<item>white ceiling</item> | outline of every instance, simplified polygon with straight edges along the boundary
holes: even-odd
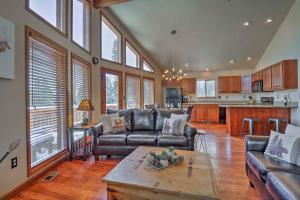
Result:
[[[170,33],[173,29],[177,30],[175,48],[175,65],[181,67],[187,63],[191,66],[185,70],[192,71],[200,71],[208,67],[213,70],[242,69],[254,68],[257,63],[294,2],[294,0],[132,0],[128,2],[116,5],[110,7],[111,10],[127,28],[131,33],[162,67],[172,66],[172,42]],[[250,27],[244,27],[243,22],[250,19],[251,23]],[[273,22],[269,24],[265,23],[265,19],[272,16]],[[233,64],[228,63],[232,58],[237,62]],[[245,60],[249,56],[253,57],[252,61]]]

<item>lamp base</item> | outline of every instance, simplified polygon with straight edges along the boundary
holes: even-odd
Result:
[[[82,125],[88,125],[89,119],[88,118],[84,118],[81,124]]]

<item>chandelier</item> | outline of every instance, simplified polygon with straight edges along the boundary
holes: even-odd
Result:
[[[173,65],[172,64],[172,69],[167,69],[165,70],[163,75],[162,76],[166,81],[170,81],[175,80],[179,81],[183,79],[183,77],[187,75],[185,72],[184,74],[182,69],[175,70],[175,63],[174,46],[175,40],[176,30],[172,30],[171,32],[171,36],[173,39],[172,57],[172,61]]]

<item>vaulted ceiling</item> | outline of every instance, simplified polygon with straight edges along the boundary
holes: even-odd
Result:
[[[267,47],[273,36],[293,4],[295,0],[132,0],[127,2],[114,5],[109,8],[127,28],[131,33],[162,67],[168,67],[172,65],[172,47],[171,30],[175,29],[177,32],[174,43],[175,55],[175,65],[182,68],[186,63],[190,66],[185,70],[192,71],[201,71],[208,67],[212,70],[241,69],[245,69],[254,68]],[[270,23],[266,23],[266,18],[270,17],[274,20]],[[243,26],[244,21],[250,21],[250,26]],[[252,61],[247,60],[248,56],[252,58]],[[234,63],[230,63],[229,60],[234,60]]]

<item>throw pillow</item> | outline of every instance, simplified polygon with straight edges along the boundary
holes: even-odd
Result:
[[[300,166],[300,138],[299,136],[282,134],[274,131],[271,131],[270,139],[267,147],[265,151],[265,154],[272,157]]]
[[[162,132],[164,134],[171,134],[180,135],[179,131],[180,125],[181,120],[179,119],[171,119],[165,118],[164,121]]]
[[[117,113],[113,114],[111,114],[103,115],[101,120],[103,129],[103,134],[105,134],[113,132],[112,124],[111,119],[113,117],[119,117],[119,114]]]
[[[181,120],[180,125],[179,132],[182,136],[184,134],[184,130],[186,122],[187,122],[188,114],[176,114],[172,113],[170,119],[179,119]]]
[[[111,118],[113,133],[126,132],[125,122],[125,118],[123,117],[111,117]]]
[[[300,127],[295,126],[290,124],[288,124],[286,128],[285,133],[287,135],[296,135],[300,137]]]

